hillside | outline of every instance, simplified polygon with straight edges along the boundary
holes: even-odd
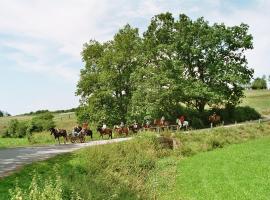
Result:
[[[248,90],[245,92],[246,98],[244,98],[242,104],[240,104],[244,106],[246,105],[254,108],[259,112],[264,115],[270,115],[270,90]]]

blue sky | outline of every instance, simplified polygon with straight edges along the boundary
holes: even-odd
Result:
[[[0,0],[0,95],[0,110],[4,110],[14,114],[18,114],[43,109],[55,110],[72,108],[79,104],[79,98],[75,96],[76,86],[80,70],[83,66],[80,55],[83,43],[93,39],[104,41],[111,39],[118,29],[127,23],[139,28],[142,33],[153,15],[168,11],[177,16],[181,13],[185,13],[194,19],[201,16],[205,17],[210,23],[217,22],[223,22],[228,25],[236,25],[242,22],[250,24],[250,31],[254,37],[254,50],[247,52],[250,67],[255,68],[255,76],[269,75],[270,51],[269,23],[270,19],[270,2],[266,0],[139,0],[133,1],[121,0],[26,0]]]

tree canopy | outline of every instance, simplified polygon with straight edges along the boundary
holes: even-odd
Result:
[[[235,107],[243,96],[243,85],[249,83],[254,71],[248,67],[245,51],[253,48],[252,37],[248,32],[248,25],[244,24],[229,27],[224,24],[210,24],[203,17],[193,20],[181,13],[178,19],[174,18],[171,13],[163,13],[153,17],[146,31],[140,36],[137,28],[133,28],[129,25],[125,26],[114,36],[113,40],[103,43],[92,40],[84,45],[82,55],[85,66],[81,73],[81,77],[77,87],[77,93],[81,98],[81,105],[78,111],[79,120],[88,120],[98,122],[105,121],[112,125],[121,121],[142,120],[147,116],[154,118],[164,115],[168,118],[175,117],[183,105],[194,108],[200,112],[204,111],[206,105],[211,107],[226,106]]]
[[[254,79],[254,81],[252,83],[251,88],[256,90],[257,89],[267,89],[267,85],[266,76],[264,76],[261,78],[259,77]]]

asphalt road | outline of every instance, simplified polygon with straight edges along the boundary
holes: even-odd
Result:
[[[70,152],[86,147],[100,145],[130,140],[132,138],[116,138],[118,139],[106,140],[93,141],[89,142],[80,144],[68,144],[54,145],[35,147],[28,147],[12,148],[4,149],[0,150],[0,178],[10,175],[11,173],[26,164],[28,164],[36,161],[45,160],[59,154]]]

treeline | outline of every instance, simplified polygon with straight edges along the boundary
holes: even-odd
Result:
[[[265,75],[264,74],[261,78],[259,77],[255,78],[252,82],[251,84],[251,88],[255,90],[260,89],[267,89],[267,79]],[[270,76],[269,74],[268,81],[270,85]]]
[[[206,105],[212,109],[222,108],[232,113],[243,96],[244,85],[248,84],[253,76],[253,69],[249,68],[245,55],[245,51],[253,48],[252,36],[249,32],[249,26],[245,24],[229,27],[222,23],[209,24],[203,17],[194,20],[181,13],[176,20],[171,13],[163,13],[153,17],[146,31],[140,36],[138,28],[134,28],[129,25],[125,26],[117,32],[112,40],[103,43],[93,40],[85,44],[82,53],[82,57],[85,65],[81,72],[76,94],[81,97],[81,105],[77,111],[78,121],[105,122],[109,124],[116,124],[121,121],[128,122],[135,120],[141,122],[147,117],[152,119],[164,116],[170,120],[174,120],[180,114],[187,110],[191,113],[197,113],[199,119],[203,124]]]
[[[11,116],[8,112],[2,111],[0,109],[0,117]]]
[[[39,110],[34,112],[32,111],[28,113],[22,114],[23,115],[38,115],[43,113],[47,113],[49,112],[54,114],[63,113],[75,112],[77,109],[78,108],[70,108],[72,109],[62,110],[51,111],[47,110]]]
[[[55,124],[53,120],[54,117],[52,113],[46,112],[47,113],[42,113],[32,118],[31,120],[27,121],[20,121],[16,119],[13,119],[9,121],[8,127],[4,133],[3,137],[18,138],[22,138],[27,136],[30,141],[31,139],[32,133],[35,132],[47,131],[51,128],[55,127]]]

